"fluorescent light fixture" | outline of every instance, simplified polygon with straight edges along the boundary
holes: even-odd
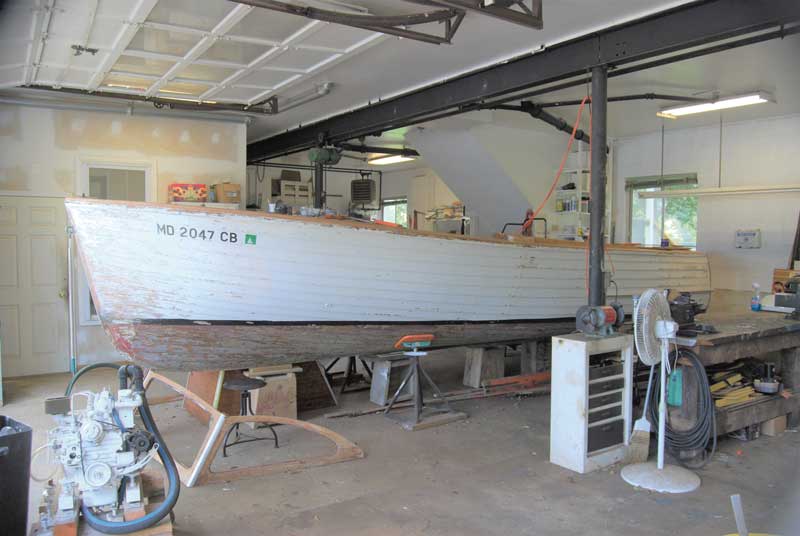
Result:
[[[188,102],[198,104],[217,104],[217,101],[211,100],[202,100],[195,98],[188,98],[159,95],[158,98],[164,100],[171,100],[175,101]]]
[[[368,164],[373,165],[387,165],[411,161],[416,160],[416,158],[414,157],[398,155],[386,155],[373,158],[368,160]]]
[[[159,92],[161,93],[165,93],[183,95],[192,95],[193,93],[185,91],[176,90],[164,89],[160,89]]]
[[[105,87],[127,89],[131,90],[144,91],[148,89],[147,87],[141,87],[128,85],[126,84],[108,83]]]
[[[774,194],[777,193],[795,193],[800,192],[800,185],[778,185],[774,186],[734,187],[704,188],[673,190],[666,190],[647,192],[640,192],[637,194],[641,199],[662,198],[673,198],[697,196],[719,196],[742,195]]]
[[[757,92],[750,94],[721,98],[709,102],[672,107],[664,109],[657,113],[657,116],[674,119],[682,116],[705,112],[716,111],[762,103],[771,102],[775,102],[774,97],[768,93],[764,92]]]

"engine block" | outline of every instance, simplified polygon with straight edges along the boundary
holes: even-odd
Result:
[[[155,454],[157,447],[150,433],[135,426],[134,411],[143,404],[141,395],[129,389],[121,389],[115,397],[107,388],[98,393],[86,391],[77,393],[68,398],[50,399],[46,402],[47,411],[54,416],[57,426],[48,432],[51,462],[60,464],[63,470],[57,507],[61,511],[77,509],[78,499],[87,507],[116,510],[122,506],[138,503],[142,500],[139,473]],[[75,402],[82,397],[86,398],[86,405],[81,409],[75,409]]]

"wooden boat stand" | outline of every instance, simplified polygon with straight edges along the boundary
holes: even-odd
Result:
[[[465,413],[453,410],[439,388],[420,364],[419,359],[428,353],[419,349],[430,345],[433,335],[412,335],[400,339],[394,347],[411,349],[403,353],[410,361],[408,369],[402,381],[384,410],[383,414],[399,423],[405,430],[414,431],[437,426],[465,419],[469,416]],[[411,411],[412,418],[407,419],[403,413],[389,414],[409,381],[411,385],[413,404]],[[423,399],[423,379],[433,390],[438,400],[425,403]],[[435,403],[438,407],[432,408]]]
[[[209,416],[208,430],[199,451],[191,465],[187,467],[176,460],[181,481],[186,487],[233,480],[240,478],[257,477],[286,472],[294,472],[310,467],[327,465],[362,458],[366,455],[362,449],[344,437],[329,429],[309,422],[283,417],[264,415],[248,415],[228,416],[216,409],[196,394],[170,379],[151,370],[144,380],[145,390],[155,381],[177,392],[186,402],[187,398]],[[321,435],[335,444],[336,450],[334,454],[246,467],[242,467],[221,471],[212,471],[211,468],[226,435],[235,426],[244,423],[253,423],[257,425],[272,425],[277,424],[296,427]]]

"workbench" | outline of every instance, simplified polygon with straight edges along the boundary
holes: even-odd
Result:
[[[721,435],[788,414],[790,424],[796,427],[800,411],[800,321],[786,320],[783,313],[757,312],[745,312],[734,314],[708,314],[698,316],[698,322],[713,325],[718,332],[713,334],[698,335],[696,346],[689,348],[695,352],[705,366],[734,361],[744,357],[773,360],[777,358],[777,363],[786,391],[797,393],[790,397],[772,396],[717,410],[717,433]]]

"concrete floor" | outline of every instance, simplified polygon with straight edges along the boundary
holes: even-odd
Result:
[[[361,445],[367,458],[301,472],[182,490],[176,513],[176,533],[190,535],[250,534],[323,535],[487,535],[491,534],[626,535],[721,535],[736,531],[728,497],[736,492],[742,495],[750,529],[785,535],[800,535],[798,481],[799,434],[790,431],[777,438],[764,437],[749,443],[724,438],[712,463],[699,472],[704,484],[696,493],[678,496],[659,495],[631,488],[620,479],[619,466],[587,475],[576,474],[548,463],[549,398],[499,398],[457,403],[456,407],[471,415],[468,420],[421,432],[406,432],[381,415],[330,420],[319,415],[310,419],[337,431]],[[6,383],[7,404],[0,411],[35,427],[34,446],[41,444],[52,421],[43,412],[42,398],[62,392],[68,376],[54,375],[11,380]],[[322,443],[280,427],[281,449],[275,450],[267,442],[238,446],[226,464],[243,465],[268,457],[321,452]],[[154,413],[171,450],[181,459],[192,455],[202,430],[177,407],[161,406]],[[444,388],[460,385],[464,354],[450,350],[429,361],[427,368]],[[98,371],[88,375],[82,387],[95,389],[115,385],[113,372]],[[367,392],[345,395],[345,408],[368,406]],[[39,488],[34,484],[30,494],[32,501],[38,500]],[[47,470],[39,464],[34,469],[40,474]]]

